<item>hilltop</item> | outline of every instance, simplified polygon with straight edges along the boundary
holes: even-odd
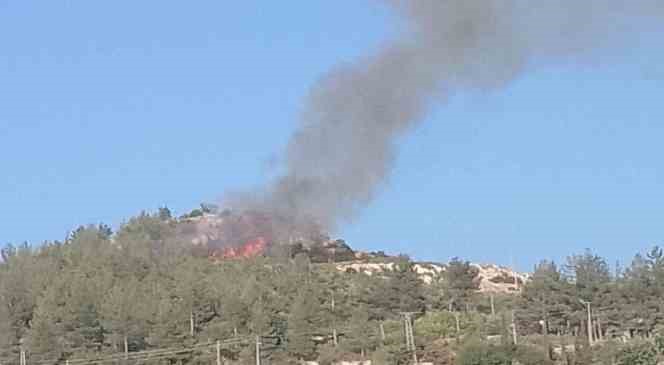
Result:
[[[268,229],[254,227],[266,224],[267,219],[263,217],[261,223],[257,223],[256,214],[244,220],[243,229],[262,233],[246,234],[243,243],[232,245],[233,249],[226,248],[229,234],[227,230],[237,230],[237,222],[241,219],[228,212],[222,215],[204,213],[182,220],[180,233],[189,232],[186,236],[195,247],[206,247],[211,257],[219,259],[260,255],[279,255],[278,251],[287,251],[289,256],[294,257],[298,254],[304,254],[314,263],[335,263],[335,268],[341,272],[355,272],[373,275],[395,270],[397,263],[402,256],[396,255],[389,255],[384,252],[367,252],[355,250],[342,239],[332,240],[326,235],[319,233],[307,236],[302,234],[286,243],[280,243],[269,246],[267,236]],[[476,279],[478,293],[517,293],[530,278],[530,274],[517,272],[509,268],[493,264],[483,264],[471,263],[477,271]],[[430,284],[441,281],[448,263],[424,262],[413,261],[413,269],[423,283]],[[232,221],[236,227],[230,227]]]

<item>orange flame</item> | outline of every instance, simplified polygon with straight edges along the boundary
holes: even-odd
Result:
[[[249,241],[237,248],[231,247],[224,248],[222,254],[222,258],[249,258],[257,256],[263,253],[267,247],[267,240],[261,236],[257,238]]]

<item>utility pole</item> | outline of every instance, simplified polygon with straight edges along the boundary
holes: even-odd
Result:
[[[20,365],[26,365],[26,354],[24,349],[22,348],[21,347],[20,354]]]
[[[190,336],[193,338],[195,335],[195,320],[193,310],[190,313]]]
[[[599,317],[599,315],[596,319],[596,323],[598,331],[598,339],[599,341],[603,341],[604,339],[602,329],[601,321]]]
[[[494,294],[492,293],[491,292],[490,299],[491,313],[494,318],[496,314],[495,309]]]
[[[384,346],[385,344],[386,337],[385,332],[384,325],[382,321],[379,324],[380,335],[381,339],[381,345]]]
[[[590,346],[594,345],[593,344],[593,332],[592,317],[591,306],[592,302],[588,302],[581,299],[579,299],[580,303],[586,306],[587,308],[587,327],[588,341]]]
[[[513,272],[515,285],[515,291],[518,292],[519,292],[520,289],[519,284],[517,273],[515,269],[514,269],[515,271]]]
[[[458,337],[461,331],[460,322],[459,312],[454,312],[455,321],[456,327],[456,333]]]
[[[222,365],[221,354],[221,341],[218,340],[216,344],[216,365]]]
[[[515,312],[516,311],[512,310],[511,323],[512,334],[513,340],[514,345],[518,345],[518,340],[516,323],[515,318]]]
[[[409,327],[407,321],[405,314],[403,319],[404,329],[406,344],[406,350],[409,351],[411,350],[410,335]]]
[[[256,346],[255,350],[256,354],[255,353],[256,361],[256,365],[261,365],[261,340],[260,336],[256,336]]]
[[[333,322],[333,341],[334,347],[338,347],[338,335],[336,327],[335,305],[335,300],[334,293],[332,293],[331,296],[331,307]]]
[[[520,291],[519,290],[519,286],[516,268],[514,258],[515,257],[511,255],[510,258],[511,266],[513,273],[514,287],[516,292]]]
[[[415,365],[419,364],[417,356],[417,350],[414,337],[412,316],[418,312],[402,312],[401,314],[404,318],[404,325],[406,337],[406,343],[407,351],[412,351],[413,359]]]

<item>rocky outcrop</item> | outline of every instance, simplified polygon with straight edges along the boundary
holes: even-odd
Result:
[[[478,274],[477,278],[479,285],[479,291],[485,293],[509,293],[519,291],[523,284],[529,280],[529,274],[517,272],[508,268],[491,264],[487,265],[479,264],[473,264],[478,270]],[[353,273],[362,273],[368,275],[379,275],[384,272],[393,271],[397,264],[393,262],[366,262],[356,261],[354,262],[338,263],[336,267],[338,271]],[[430,284],[440,279],[441,275],[445,272],[446,268],[445,264],[431,263],[414,263],[413,269],[425,284]]]
[[[508,268],[492,264],[488,265],[475,265],[479,270],[480,292],[495,293],[503,293],[516,292],[520,290],[526,282],[530,280],[530,275],[526,273],[520,273]]]

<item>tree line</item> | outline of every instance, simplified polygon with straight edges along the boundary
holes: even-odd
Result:
[[[519,295],[491,295],[478,292],[478,269],[464,260],[454,259],[433,283],[425,285],[414,269],[414,263],[406,257],[379,258],[393,262],[395,270],[378,275],[339,272],[334,264],[314,264],[304,252],[293,255],[291,250],[276,251],[268,257],[215,261],[196,253],[192,245],[177,236],[178,220],[162,209],[156,214],[144,213],[127,221],[116,233],[104,225],[81,227],[63,241],[46,242],[39,245],[6,245],[0,265],[0,364],[18,363],[21,350],[27,351],[29,362],[44,365],[89,358],[180,346],[195,346],[217,340],[259,335],[266,340],[265,364],[287,364],[310,359],[327,365],[342,359],[373,359],[376,364],[406,364],[412,358],[405,341],[404,313],[414,313],[415,350],[420,359],[440,364],[503,364],[516,359],[523,364],[594,364],[602,354],[583,342],[587,335],[587,312],[579,300],[591,302],[595,338],[628,343],[616,347],[611,362],[634,351],[639,356],[651,352],[658,356],[653,346],[637,351],[634,344],[655,343],[663,323],[664,259],[659,247],[635,258],[625,270],[611,270],[604,259],[590,252],[570,256],[561,267],[552,262],[541,262]],[[239,346],[224,350],[224,357],[239,364],[254,363],[253,347]],[[153,361],[186,364],[209,363],[193,351]],[[512,342],[512,329],[519,335],[519,344]],[[568,351],[566,345],[574,345],[574,351]]]

